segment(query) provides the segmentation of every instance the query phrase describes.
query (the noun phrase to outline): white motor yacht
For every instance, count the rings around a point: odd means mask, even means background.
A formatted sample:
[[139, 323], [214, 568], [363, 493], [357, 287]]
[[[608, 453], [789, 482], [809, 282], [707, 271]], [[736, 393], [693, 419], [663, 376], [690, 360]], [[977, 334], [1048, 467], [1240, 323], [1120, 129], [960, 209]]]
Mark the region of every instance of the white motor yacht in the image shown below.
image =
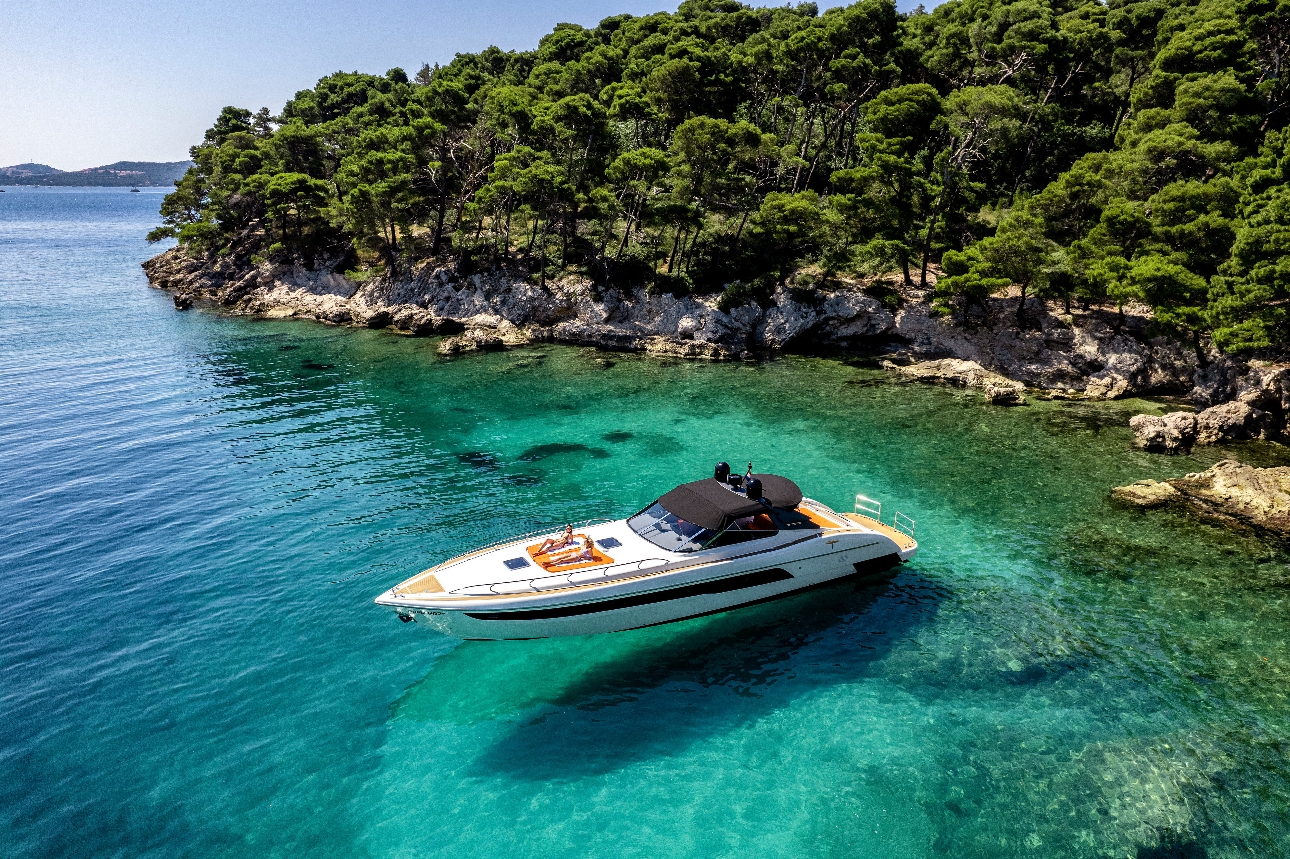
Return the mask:
[[917, 550], [912, 520], [897, 513], [891, 525], [881, 522], [881, 505], [859, 495], [854, 513], [840, 513], [806, 497], [791, 479], [771, 474], [730, 475], [728, 466], [719, 464], [713, 478], [682, 484], [627, 519], [586, 523], [580, 528], [515, 538], [452, 558], [407, 580], [378, 597], [375, 603], [395, 609], [401, 620], [420, 622], [451, 636], [468, 639], [525, 639], [622, 631], [716, 613], [777, 598], [847, 578], [877, 576], [910, 559]]

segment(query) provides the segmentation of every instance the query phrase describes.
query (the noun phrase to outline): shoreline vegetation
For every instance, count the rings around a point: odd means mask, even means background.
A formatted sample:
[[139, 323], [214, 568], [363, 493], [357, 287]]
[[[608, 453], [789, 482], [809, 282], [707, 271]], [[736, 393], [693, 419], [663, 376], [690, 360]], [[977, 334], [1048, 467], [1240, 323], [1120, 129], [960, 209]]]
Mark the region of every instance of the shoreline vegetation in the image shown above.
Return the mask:
[[1285, 438], [1279, 362], [1290, 343], [1290, 137], [1283, 58], [1290, 47], [1290, 4], [1262, 0], [957, 0], [902, 15], [889, 0], [867, 0], [821, 12], [815, 4], [756, 9], [730, 0], [687, 0], [672, 14], [612, 16], [593, 28], [561, 23], [533, 51], [460, 54], [450, 64], [378, 75], [338, 72], [297, 93], [278, 116], [227, 106], [191, 153], [194, 163], [164, 202], [151, 240], [178, 239], [178, 246], [144, 264], [152, 284], [174, 291], [178, 308], [206, 300], [236, 312], [445, 335], [444, 354], [548, 340], [693, 358], [750, 360], [774, 351], [865, 352], [912, 378], [981, 387], [992, 403], [1020, 404], [1024, 387], [1064, 397], [1189, 396], [1208, 430], [1188, 437], [1183, 418], [1138, 434], [1148, 449], [1174, 450], [1231, 437]]

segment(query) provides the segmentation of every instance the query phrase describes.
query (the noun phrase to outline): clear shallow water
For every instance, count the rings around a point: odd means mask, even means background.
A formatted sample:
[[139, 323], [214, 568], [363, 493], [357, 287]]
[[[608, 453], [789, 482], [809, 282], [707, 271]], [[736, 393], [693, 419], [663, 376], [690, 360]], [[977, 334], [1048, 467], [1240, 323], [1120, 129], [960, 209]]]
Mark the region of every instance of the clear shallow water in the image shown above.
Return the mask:
[[[675, 364], [554, 347], [444, 361], [429, 341], [301, 323], [240, 321], [174, 307], [138, 270], [161, 195], [154, 191], [9, 189], [0, 196], [0, 851], [4, 856], [442, 856], [446, 857], [721, 856], [1290, 856], [1287, 557], [1260, 542], [1166, 515], [1124, 514], [1104, 501], [1111, 485], [1200, 469], [1226, 453], [1169, 459], [1132, 451], [1125, 419], [1144, 403], [990, 409], [968, 392], [882, 384], [876, 372], [834, 361], [787, 359], [755, 367]], [[720, 458], [795, 475], [812, 496], [843, 508], [859, 490], [917, 518], [922, 554], [884, 586], [843, 586], [721, 616], [614, 636], [529, 642], [456, 642], [396, 620], [370, 603], [379, 591], [459, 549], [549, 522], [626, 513]], [[1285, 462], [1280, 450], [1254, 445], [1238, 452], [1253, 463]]]

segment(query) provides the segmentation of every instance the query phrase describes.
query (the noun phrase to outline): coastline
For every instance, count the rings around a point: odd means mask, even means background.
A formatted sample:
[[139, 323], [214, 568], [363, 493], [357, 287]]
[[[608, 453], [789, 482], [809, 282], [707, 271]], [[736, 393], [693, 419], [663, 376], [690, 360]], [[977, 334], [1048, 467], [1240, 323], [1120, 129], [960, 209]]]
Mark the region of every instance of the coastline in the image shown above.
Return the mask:
[[[1149, 336], [1150, 314], [1144, 307], [1128, 307], [1124, 314], [1096, 309], [1065, 314], [1059, 305], [1028, 298], [1025, 330], [1017, 328], [1017, 298], [990, 298], [984, 307], [942, 316], [931, 305], [931, 291], [900, 287], [898, 282], [831, 278], [806, 289], [778, 286], [768, 307], [748, 302], [724, 312], [717, 307], [716, 296], [649, 294], [644, 288], [596, 290], [587, 280], [563, 280], [540, 287], [503, 271], [462, 276], [450, 268], [427, 265], [400, 279], [377, 277], [359, 284], [327, 269], [269, 264], [240, 265], [228, 257], [210, 263], [173, 248], [142, 264], [151, 286], [172, 292], [177, 309], [207, 302], [230, 314], [312, 320], [328, 324], [388, 329], [413, 336], [447, 335], [439, 348], [443, 354], [506, 348], [533, 342], [553, 342], [679, 358], [713, 360], [753, 360], [778, 353], [862, 355], [878, 358], [890, 369], [901, 370], [948, 358], [959, 363], [948, 372], [905, 372], [918, 380], [977, 387], [1004, 380], [1047, 396], [1100, 399], [1147, 395], [1204, 396], [1215, 364], [1202, 368], [1194, 351], [1180, 342]], [[886, 303], [865, 291], [882, 285]]]

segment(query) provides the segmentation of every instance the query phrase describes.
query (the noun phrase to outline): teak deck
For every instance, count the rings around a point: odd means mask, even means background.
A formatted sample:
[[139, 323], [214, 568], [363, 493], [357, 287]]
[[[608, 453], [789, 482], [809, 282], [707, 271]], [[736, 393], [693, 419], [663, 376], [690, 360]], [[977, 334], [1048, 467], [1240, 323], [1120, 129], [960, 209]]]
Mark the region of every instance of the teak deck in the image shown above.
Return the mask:
[[841, 516], [859, 525], [881, 533], [890, 538], [897, 544], [903, 552], [913, 548], [917, 545], [916, 540], [910, 535], [870, 517], [853, 513], [840, 513]]

